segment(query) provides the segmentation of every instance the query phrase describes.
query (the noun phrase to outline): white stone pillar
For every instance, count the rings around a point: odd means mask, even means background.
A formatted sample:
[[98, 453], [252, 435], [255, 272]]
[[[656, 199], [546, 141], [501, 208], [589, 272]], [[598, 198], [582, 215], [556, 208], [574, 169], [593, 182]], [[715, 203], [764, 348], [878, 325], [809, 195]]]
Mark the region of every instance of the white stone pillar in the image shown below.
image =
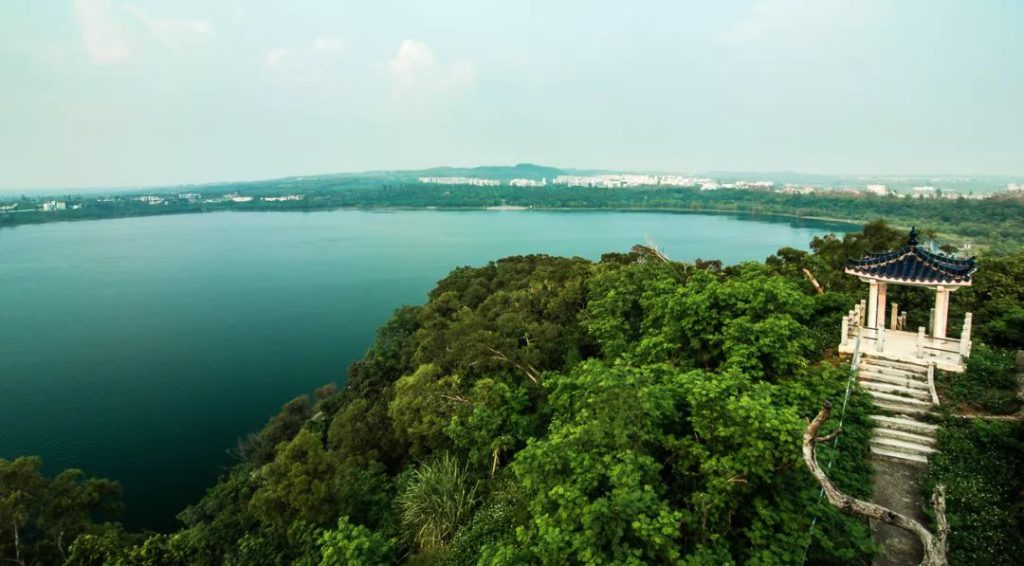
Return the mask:
[[878, 290], [878, 282], [872, 279], [869, 283], [869, 299], [867, 316], [868, 318], [867, 327], [872, 329], [877, 328]]
[[845, 346], [848, 340], [849, 324], [850, 316], [843, 316], [841, 324], [841, 340], [840, 345]]
[[966, 313], [960, 340], [960, 353], [962, 357], [969, 357], [971, 349], [972, 316], [972, 313]]
[[891, 306], [890, 329], [894, 330], [898, 330], [898, 320], [899, 316], [897, 303], [893, 303]]
[[948, 309], [949, 291], [942, 286], [938, 286], [936, 290], [935, 315], [933, 336], [937, 338], [946, 338], [946, 333]]
[[881, 281], [878, 285], [878, 292], [877, 305], [878, 311], [876, 317], [877, 326], [880, 328], [885, 328], [886, 324], [887, 312], [886, 313], [887, 284]]

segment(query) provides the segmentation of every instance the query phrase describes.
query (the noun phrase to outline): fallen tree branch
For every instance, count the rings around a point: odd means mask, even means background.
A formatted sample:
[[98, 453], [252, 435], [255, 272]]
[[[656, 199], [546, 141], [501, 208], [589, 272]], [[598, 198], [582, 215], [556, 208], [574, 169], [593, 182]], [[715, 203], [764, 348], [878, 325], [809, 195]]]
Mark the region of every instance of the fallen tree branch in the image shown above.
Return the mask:
[[641, 256], [641, 260], [645, 255], [650, 255], [664, 263], [671, 263], [671, 260], [651, 242], [647, 244], [638, 244], [633, 246], [630, 251]]
[[508, 358], [506, 355], [499, 351], [492, 348], [487, 348], [493, 354], [493, 358], [502, 361], [509, 363], [520, 370], [535, 384], [539, 383], [540, 373], [536, 368], [528, 364], [524, 366]]
[[829, 436], [819, 438], [818, 433], [823, 424], [828, 420], [832, 407], [830, 402], [826, 401], [818, 414], [809, 424], [803, 436], [803, 456], [808, 469], [821, 485], [828, 501], [842, 512], [887, 523], [915, 534], [921, 541], [924, 551], [922, 566], [947, 566], [947, 561], [949, 526], [945, 513], [945, 494], [943, 485], [936, 486], [932, 500], [939, 532], [935, 536], [918, 521], [879, 505], [854, 498], [839, 491], [817, 464], [815, 450], [817, 444]]
[[473, 405], [472, 401], [466, 398], [459, 395], [455, 395], [439, 394], [441, 398], [443, 398], [447, 400], [464, 404], [471, 406]]

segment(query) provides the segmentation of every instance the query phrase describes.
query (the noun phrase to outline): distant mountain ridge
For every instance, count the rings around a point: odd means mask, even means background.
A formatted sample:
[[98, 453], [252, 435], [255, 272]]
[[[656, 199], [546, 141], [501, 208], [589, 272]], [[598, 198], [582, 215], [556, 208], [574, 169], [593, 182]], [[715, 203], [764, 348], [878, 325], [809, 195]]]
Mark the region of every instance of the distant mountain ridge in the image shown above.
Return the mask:
[[471, 167], [461, 167], [443, 166], [417, 170], [395, 171], [383, 172], [392, 175], [415, 177], [460, 177], [483, 178], [505, 180], [517, 178], [538, 179], [545, 178], [549, 179], [575, 171], [528, 163], [521, 163], [511, 166], [498, 166], [490, 165]]

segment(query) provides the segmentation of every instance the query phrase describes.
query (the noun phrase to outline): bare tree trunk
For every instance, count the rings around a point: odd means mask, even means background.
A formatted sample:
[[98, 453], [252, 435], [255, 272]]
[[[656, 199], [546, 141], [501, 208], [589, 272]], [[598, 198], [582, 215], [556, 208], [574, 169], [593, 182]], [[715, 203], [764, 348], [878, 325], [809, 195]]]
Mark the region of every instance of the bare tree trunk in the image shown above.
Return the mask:
[[13, 534], [15, 553], [15, 559], [7, 559], [18, 564], [25, 566], [25, 564], [21, 557], [20, 552], [20, 543], [18, 526], [16, 521], [13, 521], [12, 524], [13, 530]]
[[821, 485], [830, 503], [844, 513], [881, 521], [913, 533], [920, 539], [925, 552], [921, 566], [947, 566], [947, 561], [949, 526], [945, 513], [945, 499], [944, 486], [936, 486], [932, 499], [938, 530], [935, 536], [917, 521], [879, 505], [854, 498], [839, 491], [824, 472], [818, 466], [815, 452], [816, 444], [834, 437], [835, 432], [825, 437], [819, 437], [818, 432], [823, 424], [828, 420], [831, 412], [831, 403], [826, 401], [818, 414], [809, 424], [803, 436], [803, 456], [808, 469]]
[[815, 278], [810, 270], [806, 268], [803, 268], [803, 272], [812, 284], [819, 295], [825, 293], [823, 288]]
[[68, 561], [68, 557], [65, 551], [63, 543], [64, 531], [62, 530], [59, 534], [58, 539], [57, 537], [56, 545], [65, 563], [69, 562]]

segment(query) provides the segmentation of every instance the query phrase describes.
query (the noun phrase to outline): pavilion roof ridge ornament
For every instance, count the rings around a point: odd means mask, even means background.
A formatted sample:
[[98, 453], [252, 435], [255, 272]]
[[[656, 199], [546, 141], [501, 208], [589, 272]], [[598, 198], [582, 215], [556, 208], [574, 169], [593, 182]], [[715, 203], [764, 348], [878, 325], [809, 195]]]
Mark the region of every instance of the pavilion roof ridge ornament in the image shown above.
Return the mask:
[[903, 284], [967, 286], [971, 284], [971, 277], [977, 269], [976, 258], [959, 259], [948, 255], [927, 251], [918, 245], [916, 227], [911, 229], [906, 246], [896, 251], [869, 254], [861, 259], [849, 260], [844, 272], [866, 278]]

